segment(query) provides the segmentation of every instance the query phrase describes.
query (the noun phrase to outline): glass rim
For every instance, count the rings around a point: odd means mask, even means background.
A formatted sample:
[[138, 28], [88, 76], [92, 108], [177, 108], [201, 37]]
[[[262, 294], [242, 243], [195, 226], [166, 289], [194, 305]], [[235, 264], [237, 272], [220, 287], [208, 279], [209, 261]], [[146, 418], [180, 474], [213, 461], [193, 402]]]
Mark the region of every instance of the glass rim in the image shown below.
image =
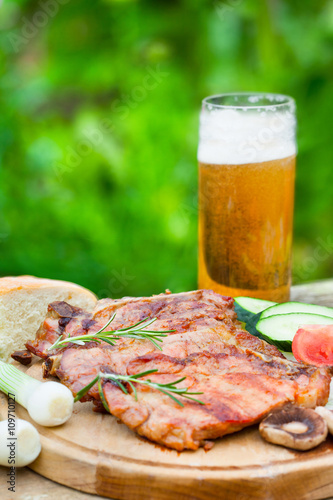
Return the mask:
[[[295, 106], [295, 99], [288, 95], [276, 93], [266, 92], [232, 92], [230, 93], [226, 93], [216, 94], [209, 96], [205, 97], [202, 101], [202, 106], [211, 106], [216, 109], [238, 109], [242, 110], [247, 109], [263, 109], [276, 108], [280, 109], [287, 106]], [[276, 99], [281, 99], [275, 103], [263, 104], [234, 104], [221, 104], [213, 102], [214, 99], [219, 99], [226, 97], [234, 97], [238, 96], [240, 97], [249, 96]]]

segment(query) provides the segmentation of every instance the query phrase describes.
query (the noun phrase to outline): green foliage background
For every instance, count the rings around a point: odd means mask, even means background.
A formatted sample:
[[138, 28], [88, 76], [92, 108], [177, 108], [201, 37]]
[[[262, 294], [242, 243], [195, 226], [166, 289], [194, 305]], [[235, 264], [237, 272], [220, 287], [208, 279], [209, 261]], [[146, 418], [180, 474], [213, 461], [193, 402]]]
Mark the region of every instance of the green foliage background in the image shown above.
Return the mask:
[[201, 99], [207, 95], [230, 91], [270, 91], [290, 94], [297, 99], [299, 129], [298, 138], [299, 150], [296, 194], [294, 276], [296, 282], [331, 276], [333, 270], [332, 149], [333, 86], [333, 1], [231, 0], [210, 2], [202, 0], [137, 1], [87, 0], [3, 0], [0, 10], [1, 111], [0, 116], [0, 275], [25, 273], [75, 281], [90, 288], [103, 297], [157, 293], [167, 288], [177, 291], [196, 288], [197, 248], [197, 175], [196, 158], [198, 119]]

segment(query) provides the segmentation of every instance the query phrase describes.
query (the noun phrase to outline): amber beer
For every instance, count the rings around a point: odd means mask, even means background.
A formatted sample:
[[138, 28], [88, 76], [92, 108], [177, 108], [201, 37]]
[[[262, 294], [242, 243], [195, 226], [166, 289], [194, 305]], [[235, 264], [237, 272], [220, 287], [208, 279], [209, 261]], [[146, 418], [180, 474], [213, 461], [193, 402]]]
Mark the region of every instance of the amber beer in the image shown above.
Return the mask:
[[296, 151], [295, 140], [295, 103], [290, 97], [271, 95], [245, 94], [237, 95], [233, 94], [208, 98], [203, 101], [200, 125], [200, 137], [198, 154], [199, 164], [199, 287], [212, 289], [220, 293], [233, 296], [246, 295], [280, 302], [288, 300], [291, 281], [291, 252], [294, 198], [295, 160]]

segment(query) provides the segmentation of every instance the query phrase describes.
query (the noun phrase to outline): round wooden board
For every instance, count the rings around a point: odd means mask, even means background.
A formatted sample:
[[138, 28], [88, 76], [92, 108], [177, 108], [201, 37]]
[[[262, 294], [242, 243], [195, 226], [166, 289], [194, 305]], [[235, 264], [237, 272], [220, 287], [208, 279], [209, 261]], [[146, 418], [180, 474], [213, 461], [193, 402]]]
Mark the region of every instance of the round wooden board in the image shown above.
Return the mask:
[[[333, 496], [333, 439], [331, 435], [319, 448], [306, 452], [296, 452], [263, 442], [256, 426], [218, 440], [212, 450], [206, 452], [202, 449], [195, 452], [189, 451], [180, 453], [160, 447], [140, 438], [112, 416], [93, 413], [91, 403], [76, 403], [73, 416], [67, 423], [57, 428], [47, 428], [36, 425], [41, 436], [42, 452], [30, 468], [49, 479], [82, 491], [121, 500], [209, 500], [213, 499], [244, 500], [258, 499], [281, 500], [315, 500]], [[27, 369], [21, 365], [17, 366], [36, 378], [41, 379], [41, 361], [37, 361]], [[0, 416], [7, 419], [7, 398], [1, 394], [0, 401]], [[26, 411], [17, 404], [17, 416], [31, 421]]]
[[[42, 451], [39, 457], [30, 467], [35, 471], [48, 478], [76, 489], [117, 499], [136, 500], [158, 500], [174, 498], [178, 499], [205, 500], [214, 498], [241, 499], [277, 499], [292, 500], [324, 498], [333, 494], [333, 439], [329, 438], [323, 445], [309, 452], [295, 452], [263, 442], [256, 426], [218, 440], [212, 450], [206, 452], [202, 449], [195, 452], [189, 451], [180, 453], [160, 447], [140, 438], [112, 416], [93, 413], [91, 403], [79, 403], [75, 404], [74, 415], [67, 423], [57, 428], [46, 428], [35, 424], [41, 436]], [[37, 361], [25, 372], [41, 380], [41, 361]], [[7, 418], [7, 398], [2, 395], [0, 403], [1, 418]], [[16, 412], [17, 416], [31, 421], [26, 411], [17, 404]]]

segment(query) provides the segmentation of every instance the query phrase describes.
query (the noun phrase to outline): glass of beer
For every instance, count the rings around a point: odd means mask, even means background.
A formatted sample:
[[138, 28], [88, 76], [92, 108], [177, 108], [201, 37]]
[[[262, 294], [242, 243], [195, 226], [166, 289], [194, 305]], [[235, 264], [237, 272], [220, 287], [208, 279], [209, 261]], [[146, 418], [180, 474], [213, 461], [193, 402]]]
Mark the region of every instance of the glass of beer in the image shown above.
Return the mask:
[[200, 122], [198, 157], [199, 167], [199, 287], [212, 289], [221, 294], [233, 296], [245, 295], [280, 302], [288, 300], [291, 282], [291, 261], [296, 145], [295, 134], [296, 130], [295, 103], [291, 97], [276, 94], [241, 93], [210, 96], [203, 100]]

